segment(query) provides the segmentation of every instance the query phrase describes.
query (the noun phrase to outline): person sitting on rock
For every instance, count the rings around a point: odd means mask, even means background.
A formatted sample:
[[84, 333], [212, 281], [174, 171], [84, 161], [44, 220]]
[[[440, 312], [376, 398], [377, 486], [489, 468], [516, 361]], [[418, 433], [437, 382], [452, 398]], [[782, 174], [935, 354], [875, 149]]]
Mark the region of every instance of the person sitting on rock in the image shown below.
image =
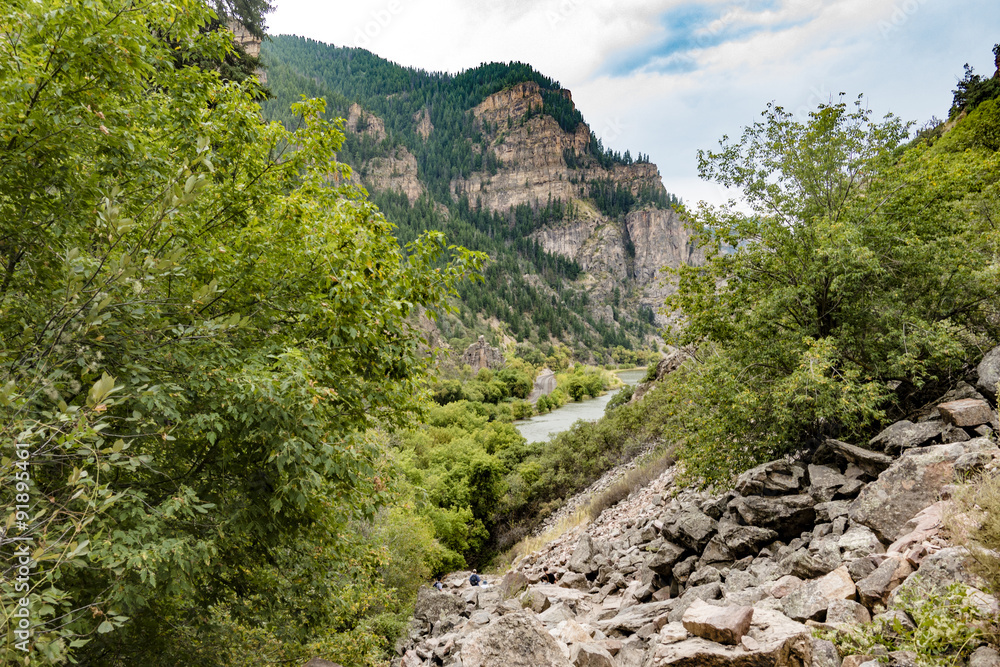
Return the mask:
[[482, 578], [478, 575], [476, 570], [474, 568], [471, 575], [469, 579], [470, 585], [475, 586], [480, 586], [480, 582], [485, 583]]
[[433, 587], [440, 591], [444, 590], [443, 589], [443, 584], [440, 580], [436, 580], [434, 584], [433, 583]]
[[543, 573], [542, 578], [546, 583], [551, 584], [556, 584], [556, 577], [555, 573], [550, 572], [548, 567], [546, 565], [543, 569]]

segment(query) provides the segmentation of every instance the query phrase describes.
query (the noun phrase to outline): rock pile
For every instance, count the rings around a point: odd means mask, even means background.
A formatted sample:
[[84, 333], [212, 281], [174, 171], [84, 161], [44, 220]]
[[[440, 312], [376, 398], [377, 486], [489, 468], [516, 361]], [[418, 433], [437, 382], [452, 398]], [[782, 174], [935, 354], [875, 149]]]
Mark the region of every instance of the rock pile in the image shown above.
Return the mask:
[[[739, 476], [733, 489], [721, 494], [685, 490], [666, 496], [674, 471], [607, 511], [593, 523], [520, 560], [496, 587], [470, 588], [462, 572], [447, 578], [445, 591], [422, 589], [409, 634], [398, 644], [397, 666], [439, 665], [469, 667], [571, 665], [578, 667], [761, 666], [841, 667], [842, 658], [832, 643], [813, 638], [813, 627], [868, 623], [880, 615], [912, 623], [897, 603], [900, 590], [944, 588], [953, 581], [982, 585], [962, 569], [964, 551], [947, 543], [937, 532], [956, 475], [996, 465], [997, 412], [986, 398], [967, 384], [943, 398], [934, 414], [892, 425], [871, 441], [875, 451], [830, 439], [810, 454], [764, 464]], [[901, 653], [881, 656], [883, 664], [911, 665], [916, 655]], [[843, 665], [861, 665], [873, 656], [844, 656]], [[975, 591], [977, 603], [995, 609], [997, 600]], [[554, 585], [544, 576], [546, 568], [558, 578]]]

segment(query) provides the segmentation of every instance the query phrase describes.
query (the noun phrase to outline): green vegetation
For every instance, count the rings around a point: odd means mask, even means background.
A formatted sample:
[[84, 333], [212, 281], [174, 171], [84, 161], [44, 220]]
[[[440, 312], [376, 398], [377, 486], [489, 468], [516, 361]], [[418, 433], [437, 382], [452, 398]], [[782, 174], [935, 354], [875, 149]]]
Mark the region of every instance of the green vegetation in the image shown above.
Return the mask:
[[[30, 577], [16, 584], [9, 568], [0, 583], [5, 637], [12, 637], [19, 599], [28, 599], [32, 634], [25, 646], [33, 663], [204, 665], [300, 663], [315, 653], [335, 655], [346, 664], [372, 662], [387, 650], [426, 563], [443, 562], [450, 554], [404, 506], [387, 507], [394, 490], [379, 434], [413, 422], [431, 359], [410, 323], [417, 303], [444, 310], [459, 278], [480, 268], [484, 257], [445, 245], [441, 233], [429, 232], [402, 249], [389, 222], [353, 188], [333, 186], [346, 169], [334, 159], [344, 136], [322, 118], [322, 102], [301, 103], [299, 131], [261, 120], [256, 83], [228, 81], [196, 63], [223, 61], [231, 49], [228, 32], [203, 29], [212, 18], [200, 2], [149, 2], [133, 12], [101, 0], [69, 7], [57, 2], [13, 2], [0, 9], [0, 61], [19, 65], [0, 70], [0, 265], [0, 501], [5, 509], [0, 544], [8, 569], [20, 539], [30, 538]], [[25, 654], [10, 640], [0, 648], [5, 663], [24, 662]]]
[[742, 189], [751, 212], [703, 207], [690, 216], [709, 257], [705, 269], [681, 268], [679, 291], [667, 304], [685, 317], [686, 326], [675, 334], [676, 343], [699, 347], [698, 362], [666, 383], [678, 439], [691, 473], [714, 479], [803, 446], [827, 433], [861, 441], [884, 421], [938, 394], [997, 337], [996, 303], [1000, 285], [997, 229], [992, 220], [1000, 200], [1000, 159], [992, 142], [998, 118], [993, 101], [979, 106], [960, 126], [934, 144], [902, 151], [907, 127], [892, 116], [875, 123], [859, 101], [853, 110], [843, 103], [821, 107], [803, 124], [775, 105], [736, 142], [723, 141], [720, 150], [699, 155], [702, 177]]
[[[953, 102], [948, 118], [955, 118], [963, 112], [970, 112], [984, 102], [1000, 97], [1000, 76], [995, 75], [988, 77], [979, 76], [970, 65], [966, 64], [964, 68], [964, 76], [959, 82], [956, 89], [953, 93]], [[993, 49], [999, 73], [1000, 71], [1000, 44], [996, 44]]]
[[972, 596], [973, 591], [961, 583], [951, 584], [946, 592], [938, 592], [918, 585], [899, 596], [896, 606], [913, 620], [913, 628], [897, 619], [877, 619], [871, 625], [857, 626], [846, 630], [818, 631], [817, 636], [834, 642], [842, 655], [872, 655], [877, 652], [911, 651], [917, 655], [917, 665], [949, 665], [964, 664], [972, 652], [991, 637], [993, 632], [993, 614], [985, 609]]

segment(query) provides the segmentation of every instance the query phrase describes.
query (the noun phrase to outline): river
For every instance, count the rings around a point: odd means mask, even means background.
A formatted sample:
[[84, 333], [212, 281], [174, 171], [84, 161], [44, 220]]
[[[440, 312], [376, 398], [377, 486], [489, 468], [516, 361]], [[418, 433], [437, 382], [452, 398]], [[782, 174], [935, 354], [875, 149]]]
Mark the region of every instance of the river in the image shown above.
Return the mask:
[[[576, 402], [571, 402], [560, 408], [546, 414], [515, 422], [515, 426], [528, 442], [546, 442], [558, 433], [568, 429], [579, 420], [590, 422], [599, 420], [604, 414], [605, 408], [612, 398], [621, 389], [617, 389], [597, 398]], [[646, 369], [618, 371], [619, 378], [627, 385], [635, 386], [645, 375]]]

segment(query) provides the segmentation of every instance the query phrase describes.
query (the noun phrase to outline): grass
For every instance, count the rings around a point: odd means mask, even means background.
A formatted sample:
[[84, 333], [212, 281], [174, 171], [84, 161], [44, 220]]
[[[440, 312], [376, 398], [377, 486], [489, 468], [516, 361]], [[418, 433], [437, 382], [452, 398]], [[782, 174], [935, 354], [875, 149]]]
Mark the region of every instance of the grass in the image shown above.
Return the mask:
[[615, 505], [626, 498], [634, 492], [648, 485], [677, 462], [672, 447], [662, 451], [652, 453], [648, 458], [590, 501], [585, 510], [590, 519], [594, 520], [605, 510]]

